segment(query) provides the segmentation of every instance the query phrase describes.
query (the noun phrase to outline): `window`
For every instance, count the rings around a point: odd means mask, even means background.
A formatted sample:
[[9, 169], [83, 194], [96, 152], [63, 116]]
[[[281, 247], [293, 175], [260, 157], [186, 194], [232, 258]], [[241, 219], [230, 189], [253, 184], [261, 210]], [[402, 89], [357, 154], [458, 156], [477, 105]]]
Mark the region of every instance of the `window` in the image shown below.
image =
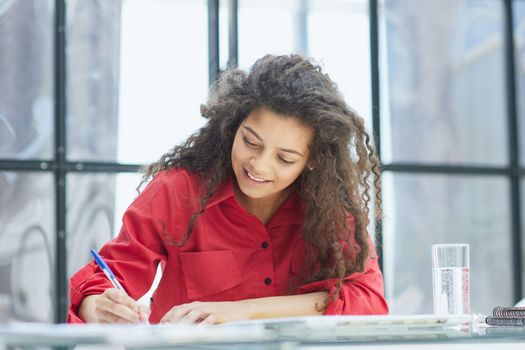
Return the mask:
[[[512, 114], [510, 105], [515, 92], [508, 78], [511, 51], [506, 45], [506, 25], [508, 20], [503, 1], [451, 1], [445, 2], [400, 0], [382, 2], [381, 13], [381, 94], [381, 149], [384, 168], [384, 189], [385, 209], [383, 254], [388, 298], [393, 313], [432, 313], [431, 245], [439, 243], [469, 243], [471, 247], [471, 311], [489, 314], [495, 305], [511, 305], [522, 297], [520, 272], [523, 268], [520, 247], [512, 246], [520, 237], [519, 210], [519, 173], [517, 160], [512, 157], [519, 150], [510, 140], [516, 137], [523, 143], [523, 132], [519, 133], [508, 125], [518, 117]], [[515, 78], [522, 85], [523, 72], [517, 63]], [[511, 48], [519, 52], [519, 26], [514, 23], [517, 46]], [[515, 8], [515, 21], [524, 16]]]
[[205, 123], [198, 108], [206, 99], [209, 84], [228, 63], [245, 69], [264, 54], [297, 52], [315, 59], [338, 85], [349, 105], [365, 118], [369, 131], [380, 138], [383, 169], [384, 211], [382, 257], [387, 296], [393, 313], [431, 313], [431, 281], [430, 244], [442, 242], [465, 242], [471, 244], [472, 311], [488, 313], [495, 304], [509, 305], [522, 298], [525, 276], [525, 137], [525, 0], [434, 1], [430, 0], [288, 0], [284, 1], [220, 0], [0, 1], [0, 87], [8, 86], [0, 94], [0, 281], [0, 314], [12, 319], [43, 322], [64, 320], [67, 304], [67, 278], [89, 259], [89, 248], [97, 248], [118, 233], [123, 212], [136, 195], [135, 188], [140, 181], [139, 166], [154, 161]]

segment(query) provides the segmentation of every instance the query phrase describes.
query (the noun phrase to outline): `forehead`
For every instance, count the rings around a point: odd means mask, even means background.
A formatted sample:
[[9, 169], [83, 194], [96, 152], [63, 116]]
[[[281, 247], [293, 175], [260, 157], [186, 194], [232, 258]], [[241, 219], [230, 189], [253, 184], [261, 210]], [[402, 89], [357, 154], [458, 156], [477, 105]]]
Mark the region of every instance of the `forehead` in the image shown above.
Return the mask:
[[276, 147], [302, 149], [303, 151], [307, 149], [313, 137], [314, 131], [311, 127], [303, 123], [293, 116], [283, 115], [264, 108], [260, 108], [251, 112], [241, 125], [241, 129], [246, 126], [254, 130], [262, 139], [265, 143], [269, 143]]

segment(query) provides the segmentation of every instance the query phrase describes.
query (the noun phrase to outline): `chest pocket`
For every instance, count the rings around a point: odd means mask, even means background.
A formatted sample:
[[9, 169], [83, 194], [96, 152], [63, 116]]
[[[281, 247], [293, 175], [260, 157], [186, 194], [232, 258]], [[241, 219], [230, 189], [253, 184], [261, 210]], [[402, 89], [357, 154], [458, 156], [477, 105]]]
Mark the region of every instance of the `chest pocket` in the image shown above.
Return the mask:
[[233, 292], [229, 293], [223, 293], [240, 284], [241, 278], [239, 269], [234, 254], [229, 250], [220, 250], [218, 251], [190, 252], [184, 252], [179, 254], [186, 284], [187, 294], [189, 299], [202, 301], [211, 300], [229, 300], [234, 297]]

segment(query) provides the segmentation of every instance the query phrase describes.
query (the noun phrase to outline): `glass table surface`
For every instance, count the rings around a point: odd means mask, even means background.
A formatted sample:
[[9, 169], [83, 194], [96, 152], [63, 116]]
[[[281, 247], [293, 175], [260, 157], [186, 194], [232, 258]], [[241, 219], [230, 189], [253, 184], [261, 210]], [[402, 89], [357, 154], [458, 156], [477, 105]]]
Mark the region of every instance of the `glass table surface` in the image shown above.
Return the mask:
[[375, 347], [388, 345], [429, 344], [453, 345], [470, 344], [478, 349], [480, 344], [521, 344], [525, 349], [525, 327], [490, 327], [470, 316], [455, 318], [442, 318], [430, 315], [411, 315], [409, 316], [330, 316], [304, 317], [228, 323], [223, 325], [211, 326], [175, 324], [169, 325], [80, 325], [17, 323], [0, 325], [0, 349], [15, 347], [51, 347], [72, 348], [78, 345], [97, 346], [98, 350], [104, 347], [138, 349], [158, 349], [162, 348], [193, 349], [303, 349], [342, 348], [349, 346]]

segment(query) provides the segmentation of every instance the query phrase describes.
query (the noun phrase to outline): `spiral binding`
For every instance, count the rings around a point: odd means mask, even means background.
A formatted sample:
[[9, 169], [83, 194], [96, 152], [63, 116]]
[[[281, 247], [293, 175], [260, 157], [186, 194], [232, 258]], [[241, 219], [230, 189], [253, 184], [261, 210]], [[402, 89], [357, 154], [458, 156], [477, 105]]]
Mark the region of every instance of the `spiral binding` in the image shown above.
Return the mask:
[[502, 318], [489, 316], [485, 318], [488, 325], [499, 326], [525, 326], [525, 318]]
[[496, 306], [493, 310], [493, 315], [494, 317], [503, 318], [525, 318], [525, 307], [506, 307]]
[[496, 306], [493, 310], [493, 316], [487, 316], [485, 322], [489, 325], [495, 326], [518, 327], [525, 327], [525, 307], [508, 307]]

